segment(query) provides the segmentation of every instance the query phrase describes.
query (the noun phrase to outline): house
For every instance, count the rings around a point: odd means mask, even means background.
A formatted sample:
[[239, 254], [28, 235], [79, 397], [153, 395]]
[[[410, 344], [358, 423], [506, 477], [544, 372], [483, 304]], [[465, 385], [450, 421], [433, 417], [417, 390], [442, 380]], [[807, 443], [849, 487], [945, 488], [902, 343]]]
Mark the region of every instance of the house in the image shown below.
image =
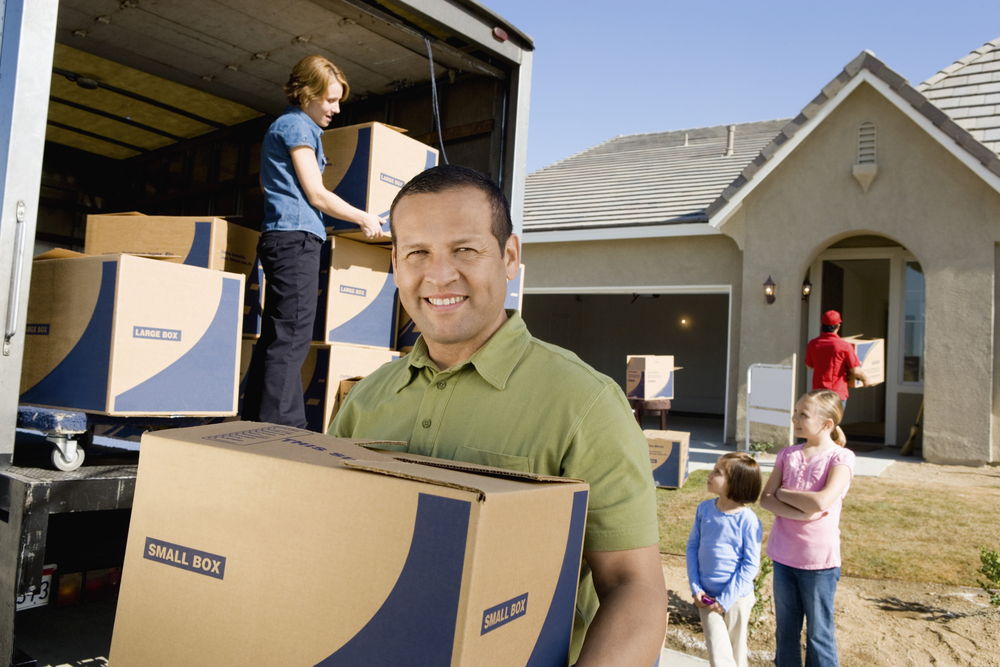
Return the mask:
[[[807, 390], [810, 378], [801, 362], [807, 340], [818, 334], [820, 312], [831, 307], [843, 311], [843, 333], [886, 339], [886, 383], [853, 391], [843, 420], [858, 433], [873, 432], [889, 446], [904, 442], [923, 405], [923, 456], [927, 461], [970, 464], [1000, 461], [1000, 205], [1000, 39], [988, 43], [915, 88], [869, 52], [862, 52], [793, 119], [615, 138], [528, 176], [523, 227], [526, 282], [525, 316], [535, 334], [572, 349], [605, 373], [623, 380], [625, 354], [674, 354], [680, 367], [675, 410], [724, 415], [725, 438], [744, 439], [748, 367], [761, 363], [794, 366], [795, 394]], [[788, 441], [788, 428], [753, 430], [750, 438]], [[762, 290], [767, 279], [776, 284], [776, 297], [769, 303]]]

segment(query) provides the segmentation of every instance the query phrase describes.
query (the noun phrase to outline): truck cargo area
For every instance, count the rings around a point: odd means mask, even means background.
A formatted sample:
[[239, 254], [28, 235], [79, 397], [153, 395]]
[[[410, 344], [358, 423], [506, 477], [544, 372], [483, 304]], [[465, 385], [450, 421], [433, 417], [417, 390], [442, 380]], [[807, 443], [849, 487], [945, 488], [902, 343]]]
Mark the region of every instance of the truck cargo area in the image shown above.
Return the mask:
[[[98, 616], [114, 612], [115, 567], [120, 567], [139, 458], [135, 446], [119, 448], [83, 433], [78, 441], [88, 452], [85, 463], [72, 472], [52, 468], [53, 441], [46, 430], [14, 428], [31, 257], [54, 247], [82, 251], [87, 215], [135, 211], [150, 215], [212, 215], [257, 230], [264, 204], [259, 187], [260, 143], [267, 126], [287, 106], [282, 88], [294, 63], [316, 52], [339, 64], [349, 79], [351, 94], [331, 127], [376, 121], [406, 130], [407, 135], [442, 151], [441, 160], [472, 167], [496, 178], [512, 201], [516, 228], [520, 228], [532, 45], [530, 39], [486, 7], [470, 0], [240, 0], [9, 0], [4, 4], [2, 80], [17, 81], [19, 90], [0, 89], [14, 112], [0, 146], [10, 179], [0, 184], [4, 216], [0, 225], [0, 247], [12, 248], [14, 256], [0, 261], [0, 277], [11, 276], [10, 296], [0, 307], [19, 317], [20, 326], [5, 339], [0, 418], [0, 649], [0, 664], [33, 664], [30, 657], [17, 652], [17, 619], [30, 614], [30, 632], [37, 646], [38, 627], [48, 625], [56, 644], [66, 622], [77, 623], [90, 603]], [[49, 79], [43, 142], [16, 132], [33, 94], [26, 82]], [[63, 599], [69, 606], [57, 607], [61, 573], [79, 576], [78, 597]], [[37, 596], [48, 586], [49, 604], [16, 612], [13, 599]], [[90, 646], [110, 646], [110, 624], [95, 620]], [[88, 599], [87, 576], [96, 582]], [[59, 565], [54, 576], [46, 566]]]

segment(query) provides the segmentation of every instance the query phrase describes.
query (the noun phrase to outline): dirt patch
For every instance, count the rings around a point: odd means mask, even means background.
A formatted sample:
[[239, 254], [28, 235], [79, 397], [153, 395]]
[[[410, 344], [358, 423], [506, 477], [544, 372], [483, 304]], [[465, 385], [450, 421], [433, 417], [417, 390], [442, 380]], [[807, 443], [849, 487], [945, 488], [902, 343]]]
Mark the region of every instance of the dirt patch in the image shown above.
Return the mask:
[[[836, 601], [837, 635], [842, 665], [903, 666], [945, 665], [952, 666], [1000, 667], [1000, 610], [992, 608], [984, 591], [976, 588], [896, 581], [843, 577], [839, 583]], [[670, 596], [670, 620], [666, 646], [693, 655], [708, 657], [697, 613], [689, 598], [684, 556], [663, 555], [663, 567]], [[1000, 468], [993, 466], [967, 467], [896, 461], [882, 474], [882, 478], [917, 483], [930, 489], [940, 485], [971, 487], [1000, 487]], [[773, 607], [768, 603], [761, 624], [750, 640], [751, 665], [772, 665], [774, 642]], [[771, 594], [769, 579], [764, 593]]]
[[941, 465], [916, 461], [895, 461], [883, 472], [880, 478], [918, 483], [929, 488], [938, 485], [1000, 487], [1000, 466], [992, 466], [986, 465], [977, 467], [950, 465]]
[[[944, 665], [986, 667], [1000, 667], [1000, 611], [991, 608], [984, 593], [978, 589], [928, 584], [843, 577], [838, 587], [836, 602], [837, 634], [841, 665], [904, 666]], [[707, 658], [698, 615], [689, 597], [684, 557], [664, 554], [663, 566], [670, 598], [670, 618], [666, 646], [682, 652]], [[769, 605], [764, 614], [762, 624], [750, 639], [751, 665], [773, 665], [774, 631], [773, 610]]]

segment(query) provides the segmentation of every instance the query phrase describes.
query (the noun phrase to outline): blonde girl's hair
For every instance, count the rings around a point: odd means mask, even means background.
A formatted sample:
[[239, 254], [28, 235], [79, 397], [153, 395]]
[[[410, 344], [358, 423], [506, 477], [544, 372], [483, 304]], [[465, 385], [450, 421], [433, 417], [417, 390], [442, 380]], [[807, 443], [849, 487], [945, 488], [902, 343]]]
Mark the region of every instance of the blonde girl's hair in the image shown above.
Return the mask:
[[762, 487], [762, 481], [760, 469], [756, 460], [749, 454], [745, 452], [731, 452], [720, 456], [718, 463], [725, 475], [727, 482], [727, 497], [734, 502], [745, 504], [750, 504], [758, 500]]
[[839, 425], [843, 417], [843, 402], [837, 393], [827, 389], [819, 389], [808, 392], [805, 396], [812, 402], [820, 416], [832, 420], [834, 425], [831, 437], [836, 444], [842, 447], [846, 446], [846, 436]]
[[310, 55], [299, 61], [294, 67], [284, 88], [287, 100], [293, 106], [301, 107], [313, 100], [324, 96], [331, 82], [336, 81], [343, 87], [343, 94], [340, 101], [346, 101], [349, 94], [349, 85], [343, 71], [336, 65], [325, 57], [318, 55]]

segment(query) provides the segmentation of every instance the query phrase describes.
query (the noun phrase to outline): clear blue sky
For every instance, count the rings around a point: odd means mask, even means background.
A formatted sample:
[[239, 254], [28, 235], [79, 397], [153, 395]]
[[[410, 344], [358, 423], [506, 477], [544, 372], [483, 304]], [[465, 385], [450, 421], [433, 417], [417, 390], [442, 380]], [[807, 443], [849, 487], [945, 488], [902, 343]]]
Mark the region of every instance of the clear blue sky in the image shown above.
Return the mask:
[[615, 3], [586, 0], [479, 0], [535, 40], [529, 131], [528, 167], [529, 173], [619, 135], [674, 130], [793, 117], [851, 60], [866, 48], [914, 86], [1000, 34], [1000, 0], [797, 0], [621, 0]]

